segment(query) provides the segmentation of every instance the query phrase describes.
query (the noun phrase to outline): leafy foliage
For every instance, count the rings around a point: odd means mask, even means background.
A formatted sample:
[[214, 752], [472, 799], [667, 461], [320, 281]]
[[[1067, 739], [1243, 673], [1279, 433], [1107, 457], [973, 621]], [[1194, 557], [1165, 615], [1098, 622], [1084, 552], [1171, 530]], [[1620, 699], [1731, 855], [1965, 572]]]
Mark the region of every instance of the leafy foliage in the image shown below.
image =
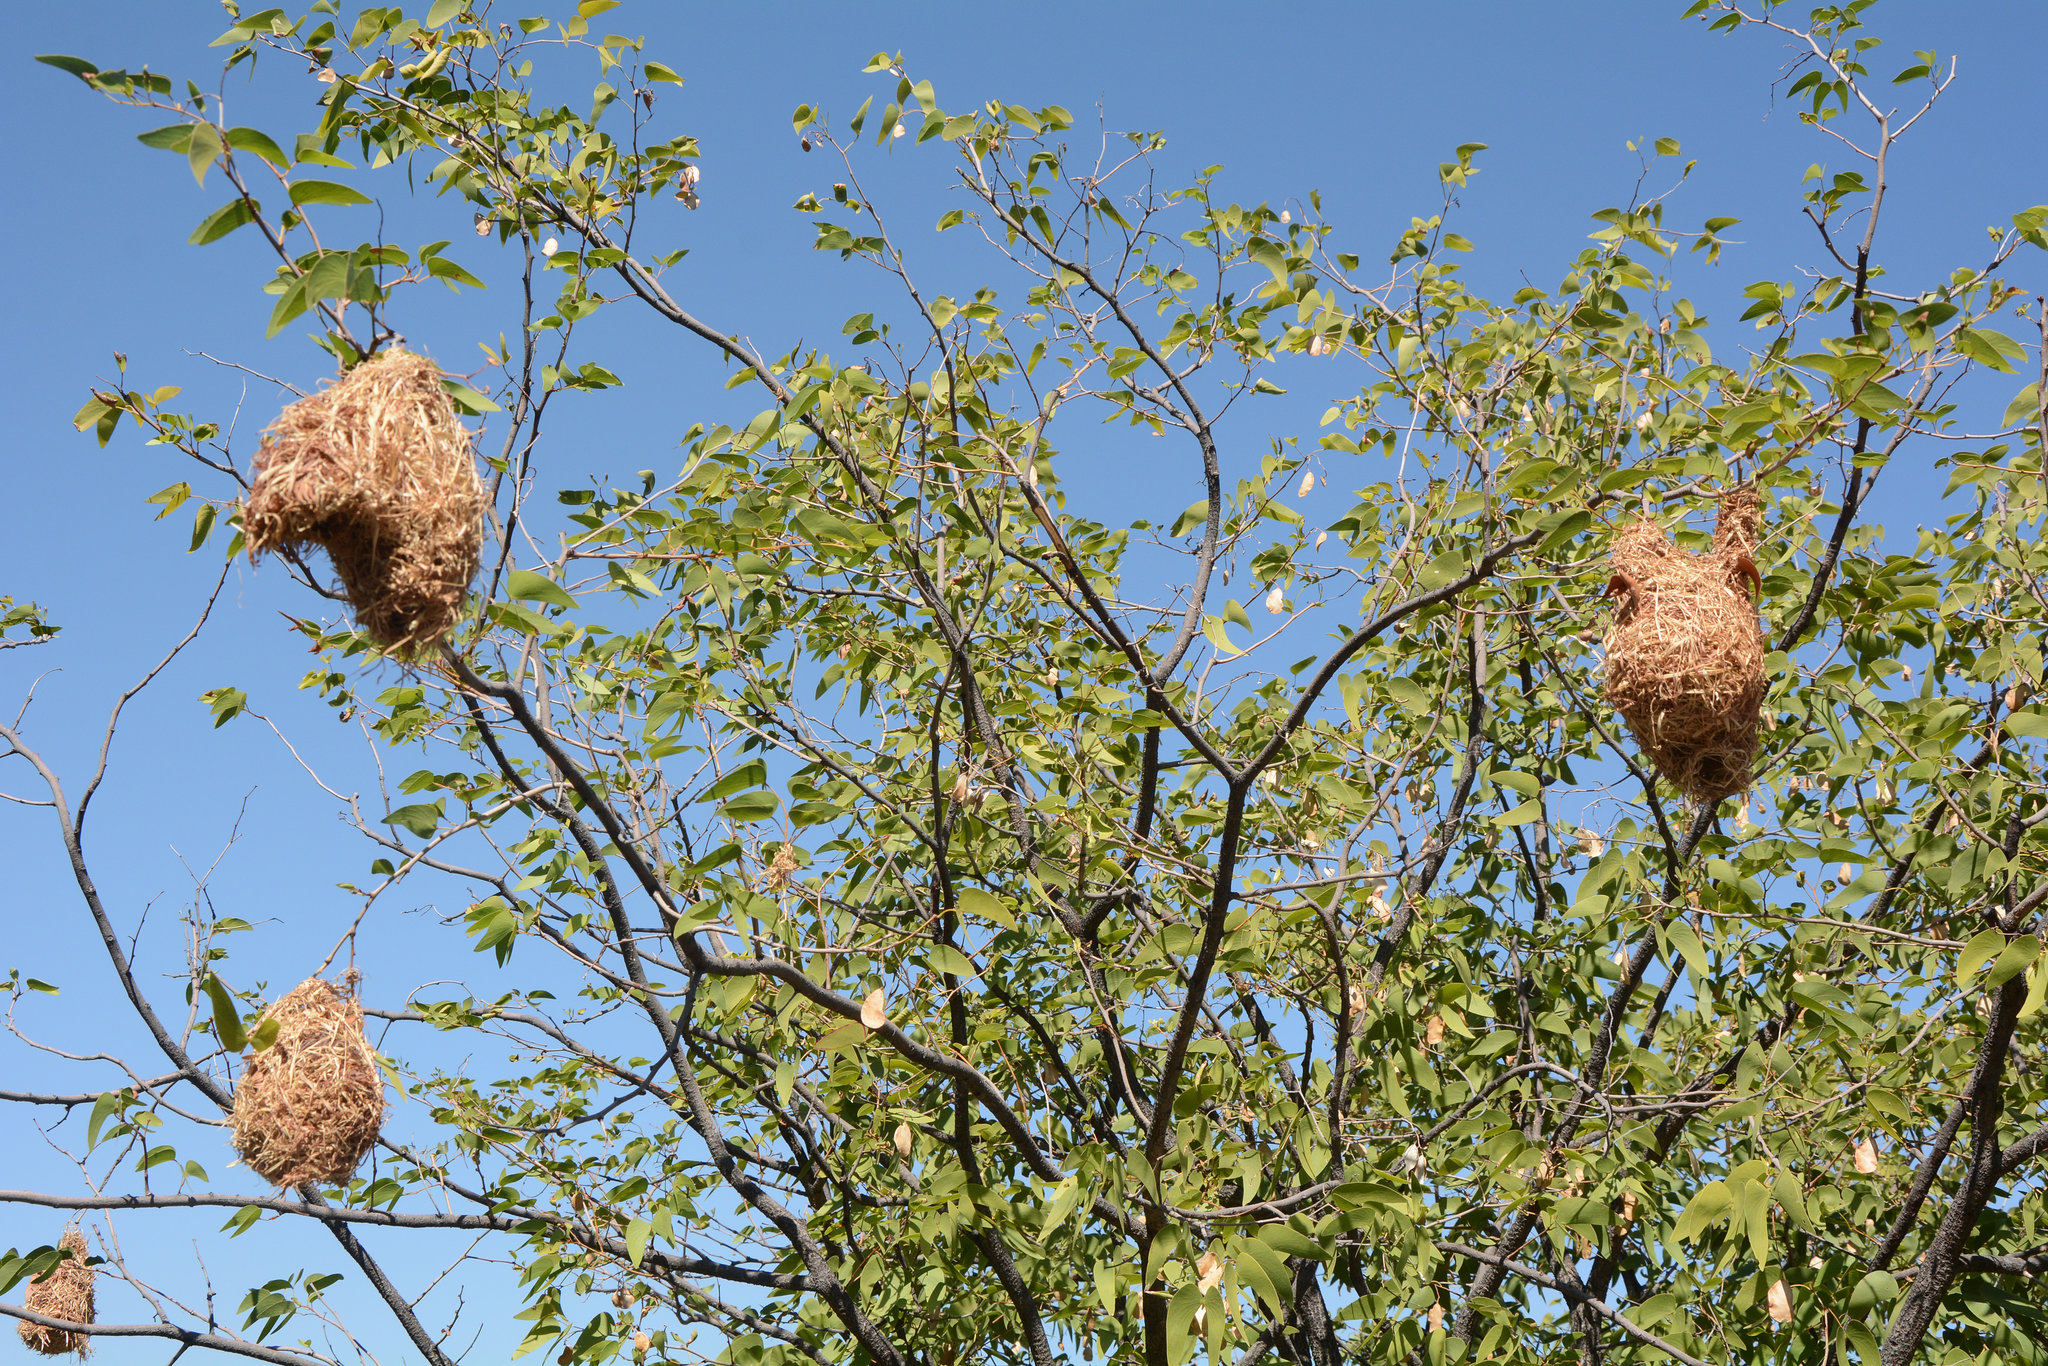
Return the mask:
[[[803, 200], [820, 249], [878, 269], [895, 294], [844, 324], [845, 347], [760, 355], [668, 292], [657, 206], [698, 203], [698, 143], [657, 133], [656, 88], [677, 74], [590, 26], [604, 0], [551, 27], [444, 0], [427, 11], [247, 15], [222, 37], [230, 65], [278, 56], [321, 73], [317, 123], [285, 138], [221, 125], [197, 90], [51, 57], [98, 92], [179, 120], [143, 138], [232, 187], [191, 240], [274, 250], [272, 332], [306, 322], [345, 364], [387, 342], [407, 285], [486, 283], [444, 249], [322, 245], [312, 231], [409, 167], [516, 257], [531, 323], [462, 404], [496, 428], [504, 528], [529, 520], [541, 418], [556, 395], [620, 382], [575, 334], [600, 309], [650, 309], [766, 405], [747, 423], [694, 425], [681, 469], [558, 492], [567, 536], [548, 559], [508, 532], [447, 657], [372, 695], [365, 637], [309, 619], [310, 688], [422, 762], [387, 815], [353, 817], [377, 852], [367, 899], [408, 878], [457, 877], [475, 890], [458, 930], [531, 984], [508, 997], [387, 1002], [384, 1019], [514, 1044], [521, 1070], [502, 1079], [389, 1062], [438, 1127], [392, 1143], [400, 1166], [330, 1193], [334, 1209], [496, 1232], [526, 1298], [524, 1351], [575, 1361], [1190, 1361], [1727, 1360], [2044, 1361], [2040, 909], [2048, 897], [2042, 758], [2043, 313], [2031, 293], [2048, 207], [2019, 208], [1980, 263], [1915, 286], [1877, 269], [1884, 163], [1807, 177], [1804, 206], [1838, 272], [1749, 286], [1743, 317], [1714, 326], [1673, 282], [1693, 252], [1716, 260], [1733, 219], [1675, 227], [1664, 195], [1601, 211], [1593, 241], [1546, 286], [1491, 301], [1466, 288], [1451, 219], [1485, 147], [1456, 148], [1436, 203], [1378, 257], [1320, 215], [1223, 201], [1213, 174], [1161, 190], [1147, 133], [1097, 153], [1067, 143], [1068, 111], [995, 102], [950, 113], [888, 53], [869, 63], [881, 92], [841, 124], [806, 104], [792, 122], [845, 178]], [[1697, 549], [1714, 496], [1742, 483], [1765, 495], [1766, 744], [1748, 797], [1690, 810], [1626, 746], [1597, 670], [1609, 539], [1625, 516], [1655, 512]], [[948, 158], [961, 205], [938, 224], [980, 233], [1001, 277], [968, 297], [930, 296], [857, 175], [868, 142]], [[1912, 124], [1873, 103], [1865, 3], [1816, 10], [1803, 25], [1700, 0], [1715, 28], [1774, 27], [1809, 53], [1789, 93], [1822, 132], [1859, 117], [1880, 156]], [[1083, 418], [1173, 439], [1148, 518], [1114, 526], [1079, 507]], [[104, 445], [123, 416], [213, 468], [201, 513], [192, 548], [236, 505], [220, 428], [164, 409], [176, 391], [104, 390], [78, 416]], [[1305, 375], [1346, 388], [1316, 432], [1244, 458], [1218, 432], [1232, 410]], [[1865, 519], [1873, 485], [1907, 459], [1949, 472], [1915, 545]], [[272, 1339], [331, 1282], [309, 1271], [249, 1291], [245, 1324]], [[243, 1037], [225, 947], [210, 947], [193, 979], [230, 1051]], [[602, 75], [587, 113], [539, 100], [540, 70], [594, 57]], [[152, 1111], [130, 1090], [92, 1112], [97, 1142], [140, 1142]], [[1346, 481], [1350, 509], [1314, 528], [1297, 503]], [[1897, 78], [1936, 100], [1950, 69], [1926, 52]], [[173, 1051], [183, 1081], [220, 1103], [229, 1078]], [[227, 686], [204, 698], [223, 725], [248, 705]], [[1998, 429], [1969, 431], [1993, 382]]]

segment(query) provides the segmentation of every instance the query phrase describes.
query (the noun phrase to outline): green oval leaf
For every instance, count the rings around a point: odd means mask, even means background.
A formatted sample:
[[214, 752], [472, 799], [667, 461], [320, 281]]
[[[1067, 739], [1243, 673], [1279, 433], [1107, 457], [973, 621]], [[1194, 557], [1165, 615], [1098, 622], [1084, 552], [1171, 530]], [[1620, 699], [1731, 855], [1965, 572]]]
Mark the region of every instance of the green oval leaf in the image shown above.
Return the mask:
[[576, 600], [557, 583], [535, 572], [515, 569], [508, 577], [507, 596], [517, 600], [532, 601], [565, 608], [577, 607]]
[[301, 206], [311, 204], [352, 205], [371, 204], [373, 200], [351, 187], [336, 182], [317, 180], [304, 180], [291, 183], [290, 194], [293, 204]]

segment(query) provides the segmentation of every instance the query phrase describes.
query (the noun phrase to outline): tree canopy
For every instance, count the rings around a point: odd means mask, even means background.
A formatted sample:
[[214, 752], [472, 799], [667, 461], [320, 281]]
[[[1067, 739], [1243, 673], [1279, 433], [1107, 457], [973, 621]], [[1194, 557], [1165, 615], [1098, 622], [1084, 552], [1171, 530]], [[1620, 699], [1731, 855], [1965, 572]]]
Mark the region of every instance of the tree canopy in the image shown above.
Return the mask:
[[[1792, 189], [1822, 266], [1749, 285], [1745, 313], [1710, 321], [1675, 281], [1718, 260], [1734, 220], [1680, 221], [1681, 148], [1646, 143], [1644, 186], [1545, 280], [1492, 300], [1468, 286], [1457, 201], [1487, 149], [1459, 145], [1397, 242], [1361, 242], [1306, 203], [1226, 203], [1216, 173], [1172, 181], [1156, 134], [1086, 131], [1065, 108], [963, 103], [884, 52], [856, 114], [797, 107], [792, 131], [827, 167], [797, 209], [874, 294], [828, 346], [697, 314], [669, 281], [688, 244], [699, 152], [657, 101], [683, 69], [604, 29], [605, 0], [550, 21], [434, 4], [234, 13], [225, 65], [320, 86], [303, 128], [236, 127], [197, 83], [61, 55], [42, 58], [162, 125], [141, 134], [226, 197], [190, 240], [252, 262], [274, 314], [349, 369], [385, 349], [448, 288], [491, 288], [505, 326], [483, 371], [449, 378], [491, 500], [483, 560], [455, 632], [432, 648], [388, 649], [356, 627], [318, 554], [267, 561], [300, 580], [308, 688], [366, 731], [361, 772], [326, 781], [369, 858], [351, 941], [410, 935], [422, 988], [373, 976], [358, 988], [396, 1105], [353, 1180], [276, 1191], [225, 1165], [223, 1121], [284, 989], [237, 969], [252, 937], [292, 942], [314, 976], [347, 963], [244, 908], [194, 900], [177, 962], [131, 957], [141, 909], [102, 898], [92, 872], [123, 840], [85, 817], [108, 769], [59, 772], [29, 710], [1, 724], [10, 841], [59, 839], [107, 955], [106, 1000], [144, 1023], [160, 1057], [71, 1060], [68, 1092], [0, 1092], [16, 1142], [40, 1126], [80, 1164], [73, 1190], [13, 1191], [0, 1289], [56, 1269], [64, 1217], [82, 1218], [98, 1273], [99, 1332], [281, 1363], [460, 1358], [456, 1293], [486, 1280], [520, 1302], [524, 1352], [578, 1363], [1339, 1362], [2048, 1362], [2044, 911], [2048, 887], [2042, 672], [2047, 207], [2015, 202], [1974, 258], [1916, 279], [1884, 270], [1892, 153], [1956, 78], [1946, 55], [1886, 58], [1865, 1], [1819, 8], [1698, 0], [1687, 21], [1795, 46], [1786, 88], [1824, 163]], [[1603, 690], [1614, 538], [1641, 517], [1702, 550], [1719, 503], [1743, 489], [1762, 502], [1753, 566], [1767, 681], [1751, 784], [1726, 800], [1688, 801], [1643, 755]], [[619, 383], [586, 319], [627, 310], [663, 323], [676, 356], [725, 366], [735, 407], [677, 417], [681, 458], [632, 482], [592, 478], [544, 432], [551, 405]], [[95, 385], [76, 422], [103, 446], [140, 436], [193, 462], [163, 503], [196, 509], [190, 553], [237, 557], [254, 447], [218, 414], [178, 412], [175, 377]], [[861, 175], [882, 154], [907, 155], [957, 197], [937, 228], [975, 241], [985, 283], [955, 297], [922, 285], [915, 243]], [[114, 1238], [193, 1206], [276, 1248], [278, 1279], [214, 1300], [185, 1255]], [[1161, 436], [1120, 520], [1090, 509], [1104, 424]], [[1339, 392], [1316, 428], [1249, 448], [1230, 414], [1299, 384]], [[0, 606], [9, 666], [67, 648], [18, 564]], [[1916, 538], [1870, 520], [1872, 489], [1899, 465], [1947, 474]], [[430, 196], [448, 241], [348, 244], [376, 197]], [[480, 1235], [440, 1282], [398, 1284], [377, 1251], [438, 1228]], [[389, 1317], [342, 1324], [326, 1291], [341, 1276], [370, 1287]], [[403, 886], [461, 903], [437, 930], [390, 918]], [[489, 997], [454, 988], [477, 953], [522, 985]], [[228, 685], [204, 698], [221, 724], [259, 725]], [[541, 97], [598, 66], [588, 111]], [[19, 1032], [50, 969], [11, 979]], [[1321, 525], [1300, 510], [1325, 487], [1353, 504]], [[172, 654], [207, 649], [211, 599]]]

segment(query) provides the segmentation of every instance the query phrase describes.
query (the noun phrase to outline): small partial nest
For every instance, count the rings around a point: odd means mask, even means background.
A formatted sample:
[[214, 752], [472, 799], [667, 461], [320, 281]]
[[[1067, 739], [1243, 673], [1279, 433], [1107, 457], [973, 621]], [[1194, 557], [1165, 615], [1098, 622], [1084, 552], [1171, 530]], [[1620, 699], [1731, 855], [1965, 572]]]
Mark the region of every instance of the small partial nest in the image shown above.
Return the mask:
[[250, 556], [316, 544], [327, 550], [362, 629], [388, 647], [418, 653], [438, 642], [460, 619], [463, 596], [478, 567], [484, 501], [468, 431], [461, 424], [432, 361], [395, 347], [362, 362], [325, 388], [286, 407], [264, 435], [243, 517]]
[[1762, 588], [1753, 557], [1762, 516], [1755, 491], [1741, 487], [1722, 496], [1713, 549], [1701, 556], [1674, 547], [1656, 522], [1645, 515], [1622, 529], [1613, 546], [1608, 594], [1620, 600], [1607, 638], [1606, 693], [1657, 770], [1691, 800], [1708, 806], [1749, 786], [1765, 685], [1763, 632], [1751, 596]]
[[378, 1135], [384, 1112], [383, 1085], [363, 1030], [361, 1006], [320, 978], [310, 978], [273, 1004], [264, 1015], [279, 1026], [272, 1045], [254, 1055], [234, 1096], [233, 1143], [249, 1169], [282, 1188], [306, 1183], [337, 1184], [347, 1181]]
[[[43, 1316], [79, 1324], [95, 1323], [94, 1288], [95, 1271], [87, 1265], [88, 1247], [82, 1232], [75, 1228], [67, 1230], [58, 1245], [72, 1254], [40, 1280], [32, 1281], [24, 1293], [23, 1308]], [[82, 1359], [93, 1353], [89, 1334], [47, 1327], [24, 1320], [18, 1324], [18, 1335], [31, 1351], [51, 1357], [73, 1352]]]

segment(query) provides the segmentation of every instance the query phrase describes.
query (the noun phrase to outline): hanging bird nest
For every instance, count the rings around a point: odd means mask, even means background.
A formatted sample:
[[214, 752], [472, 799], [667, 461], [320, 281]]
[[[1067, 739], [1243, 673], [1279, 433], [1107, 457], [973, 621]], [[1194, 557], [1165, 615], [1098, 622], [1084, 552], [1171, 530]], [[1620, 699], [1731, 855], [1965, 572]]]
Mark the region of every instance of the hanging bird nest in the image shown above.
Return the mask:
[[[94, 1290], [95, 1271], [87, 1264], [88, 1246], [82, 1232], [74, 1227], [66, 1231], [58, 1245], [72, 1254], [42, 1278], [31, 1282], [24, 1293], [23, 1308], [46, 1317], [81, 1324], [95, 1323]], [[85, 1333], [53, 1328], [23, 1320], [18, 1325], [18, 1334], [29, 1350], [48, 1357], [72, 1353], [83, 1359], [92, 1355], [91, 1337]]]
[[396, 347], [369, 358], [321, 390], [288, 406], [265, 433], [244, 510], [244, 529], [252, 560], [264, 553], [315, 545], [326, 549], [362, 629], [389, 648], [416, 653], [429, 649], [460, 619], [463, 597], [478, 568], [484, 501], [468, 430], [462, 426], [432, 361]]
[[234, 1145], [249, 1169], [282, 1188], [306, 1183], [337, 1184], [347, 1181], [378, 1135], [384, 1112], [383, 1084], [363, 1030], [361, 1006], [320, 978], [309, 978], [266, 1010], [264, 1019], [278, 1024], [271, 1046], [254, 1054], [235, 1093], [232, 1120]]
[[1752, 597], [1762, 589], [1753, 558], [1761, 522], [1761, 506], [1755, 491], [1744, 486], [1722, 496], [1713, 547], [1699, 556], [1673, 546], [1655, 520], [1646, 515], [1623, 527], [1613, 544], [1608, 595], [1619, 600], [1606, 642], [1606, 694], [1658, 771], [1689, 799], [1707, 806], [1749, 786], [1765, 687], [1763, 634]]

